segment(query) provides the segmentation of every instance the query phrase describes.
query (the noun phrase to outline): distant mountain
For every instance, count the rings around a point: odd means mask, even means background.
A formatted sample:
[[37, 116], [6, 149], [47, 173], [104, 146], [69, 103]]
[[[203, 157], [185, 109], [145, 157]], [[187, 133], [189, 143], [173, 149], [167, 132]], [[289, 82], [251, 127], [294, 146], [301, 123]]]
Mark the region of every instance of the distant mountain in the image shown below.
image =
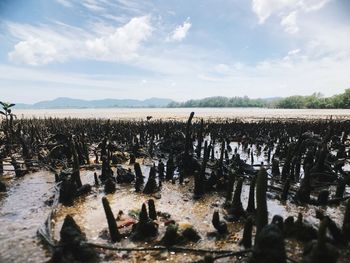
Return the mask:
[[143, 100], [127, 99], [114, 99], [92, 100], [84, 100], [62, 97], [49, 101], [43, 101], [33, 104], [16, 104], [15, 108], [20, 109], [47, 109], [80, 108], [111, 108], [115, 107], [134, 108], [166, 107], [173, 108], [223, 108], [246, 107], [273, 108], [279, 108], [294, 109], [298, 108], [307, 109], [350, 109], [350, 88], [347, 88], [343, 93], [334, 95], [330, 97], [324, 97], [319, 92], [308, 96], [301, 96], [297, 95], [293, 96], [285, 97], [249, 98], [248, 96], [240, 97], [228, 97], [220, 96], [208, 97], [200, 99], [193, 99], [182, 102], [177, 102], [170, 99], [162, 98], [152, 98]]
[[65, 97], [61, 97], [53, 100], [45, 101], [38, 102], [34, 104], [26, 104], [20, 103], [16, 104], [15, 109], [52, 109], [75, 108], [103, 108], [124, 107], [128, 108], [145, 107], [165, 107], [169, 104], [173, 102], [173, 100], [164, 98], [150, 98], [145, 100], [127, 99], [112, 99], [92, 100], [88, 100], [74, 99]]

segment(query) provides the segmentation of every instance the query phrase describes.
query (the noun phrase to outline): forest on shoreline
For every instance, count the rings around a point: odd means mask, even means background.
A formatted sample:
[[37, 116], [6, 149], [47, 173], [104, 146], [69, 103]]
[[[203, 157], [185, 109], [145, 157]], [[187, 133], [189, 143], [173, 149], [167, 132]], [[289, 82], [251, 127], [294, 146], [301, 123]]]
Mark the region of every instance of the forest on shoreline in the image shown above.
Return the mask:
[[241, 97], [232, 97], [216, 96], [199, 99], [193, 99], [182, 102], [178, 102], [168, 98], [151, 98], [143, 100], [131, 99], [114, 99], [112, 98], [96, 100], [86, 100], [74, 98], [62, 97], [46, 101], [42, 101], [32, 104], [15, 103], [14, 109], [78, 109], [101, 108], [235, 108], [239, 107], [244, 108], [266, 108], [289, 109], [350, 109], [350, 87], [342, 93], [327, 97], [324, 96], [320, 93], [314, 93], [308, 96], [304, 96], [298, 95], [286, 97], [262, 98], [258, 98], [254, 99], [247, 96]]
[[218, 96], [195, 100], [190, 100], [183, 102], [172, 102], [166, 107], [173, 108], [218, 107], [248, 107], [271, 108], [294, 109], [350, 109], [350, 88], [344, 91], [344, 93], [339, 94], [329, 97], [325, 97], [320, 93], [314, 93], [308, 96], [302, 96], [298, 95], [282, 98], [252, 99], [246, 96], [242, 97], [228, 97]]

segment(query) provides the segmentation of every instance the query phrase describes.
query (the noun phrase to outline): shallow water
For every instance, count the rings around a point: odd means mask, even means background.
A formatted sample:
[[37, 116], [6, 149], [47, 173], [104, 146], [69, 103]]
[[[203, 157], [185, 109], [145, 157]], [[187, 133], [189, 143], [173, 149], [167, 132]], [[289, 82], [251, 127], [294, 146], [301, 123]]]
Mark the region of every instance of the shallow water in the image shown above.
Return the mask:
[[[0, 195], [0, 262], [45, 262], [51, 257], [47, 249], [41, 243], [35, 232], [45, 220], [51, 208], [44, 203], [53, 195], [54, 178], [53, 174], [47, 171], [39, 171], [18, 179], [13, 178], [13, 172], [8, 172], [5, 176], [9, 192]], [[191, 177], [182, 187], [178, 183], [164, 182], [160, 193], [161, 199], [140, 193], [135, 193], [133, 185], [117, 185], [117, 192], [107, 195], [115, 217], [121, 209], [125, 215], [141, 208], [142, 203], [151, 198], [154, 198], [157, 211], [169, 213], [174, 220], [182, 226], [193, 225], [202, 238], [198, 243], [185, 245], [189, 247], [211, 249], [240, 250], [239, 241], [242, 237], [243, 223], [228, 223], [230, 233], [225, 239], [217, 240], [216, 238], [208, 237], [208, 233], [215, 231], [211, 223], [213, 212], [218, 208], [221, 217], [226, 213], [222, 206], [226, 200], [223, 193], [212, 193], [204, 195], [201, 200], [193, 200], [193, 181]], [[74, 205], [70, 207], [59, 205], [53, 221], [53, 236], [59, 241], [59, 233], [65, 216], [70, 213], [86, 234], [89, 242], [103, 244], [112, 245], [102, 232], [107, 229], [107, 223], [101, 199], [104, 195], [103, 187], [94, 187], [90, 194], [75, 201]], [[132, 252], [134, 253], [100, 251], [102, 261], [117, 262], [138, 262], [142, 261], [157, 262], [192, 262], [203, 258], [203, 254], [164, 252]], [[274, 199], [268, 199], [269, 220], [276, 214], [284, 217], [291, 216], [297, 217], [300, 211], [303, 215], [305, 220], [318, 227], [319, 222], [315, 217], [315, 205], [297, 206], [288, 201], [284, 203]], [[127, 238], [116, 244], [117, 247], [145, 247], [157, 244], [165, 231], [164, 221], [159, 221], [159, 237], [150, 243], [140, 242], [132, 242]], [[341, 226], [345, 207], [339, 206], [318, 207], [325, 211], [337, 224]], [[286, 240], [286, 248], [289, 256], [299, 261], [302, 255], [302, 243]], [[158, 160], [139, 159], [146, 183], [151, 165]], [[93, 172], [100, 174], [101, 170], [81, 170], [81, 178], [83, 182], [93, 184]], [[247, 207], [249, 188], [247, 182], [243, 185], [242, 196], [243, 207]], [[254, 147], [255, 157], [255, 165], [267, 159], [263, 154], [257, 155]], [[247, 153], [240, 151], [241, 158], [250, 163]], [[217, 262], [229, 262], [233, 259], [222, 259]], [[231, 143], [232, 150], [236, 147], [238, 143]], [[218, 148], [216, 148], [216, 157], [220, 156]], [[274, 182], [275, 186], [282, 187], [278, 182]], [[129, 168], [127, 163], [122, 167]], [[349, 188], [346, 195], [350, 194]], [[277, 195], [273, 191], [271, 195]], [[229, 153], [231, 158], [233, 153]], [[347, 262], [343, 257], [343, 262]]]
[[[9, 192], [2, 195], [0, 201], [0, 256], [1, 262], [43, 262], [49, 259], [49, 254], [47, 250], [40, 242], [36, 234], [37, 229], [44, 221], [50, 210], [49, 206], [45, 205], [45, 201], [51, 197], [53, 192], [53, 174], [46, 171], [29, 174], [23, 178], [11, 180]], [[230, 233], [227, 238], [220, 240], [209, 238], [207, 234], [215, 231], [211, 223], [212, 214], [217, 208], [224, 216], [225, 210], [221, 207], [225, 201], [223, 194], [219, 193], [206, 194], [201, 200], [193, 200], [193, 183], [192, 179], [180, 187], [178, 183], [164, 182], [161, 192], [161, 198], [157, 199], [153, 196], [135, 193], [133, 186], [127, 185], [118, 185], [116, 193], [107, 195], [115, 217], [121, 209], [126, 216], [130, 211], [140, 210], [142, 203], [153, 197], [155, 201], [157, 211], [169, 213], [174, 220], [182, 226], [193, 225], [202, 238], [197, 244], [188, 244], [185, 246], [206, 249], [216, 249], [239, 250], [243, 249], [238, 243], [242, 236], [243, 224], [239, 222], [228, 224]], [[70, 207], [59, 205], [54, 220], [53, 236], [59, 241], [59, 232], [65, 216], [70, 213], [86, 234], [89, 242], [112, 245], [101, 233], [107, 229], [107, 223], [102, 205], [101, 199], [104, 195], [103, 187], [93, 187], [92, 193], [75, 201], [74, 205]], [[116, 262], [137, 262], [141, 261], [162, 262], [176, 261], [181, 262], [191, 262], [202, 258], [203, 254], [178, 253], [170, 252], [141, 252], [133, 253], [104, 251], [102, 255], [103, 261]], [[285, 217], [292, 215], [296, 217], [300, 211], [304, 215], [304, 219], [317, 226], [319, 221], [315, 218], [315, 207], [310, 205], [301, 207], [297, 207], [289, 202], [286, 204], [274, 199], [268, 199], [269, 219], [278, 214]], [[153, 244], [157, 244], [164, 233], [166, 227], [163, 221], [159, 221], [159, 235], [157, 239], [149, 244], [142, 242], [132, 242], [127, 239], [115, 245], [119, 247], [146, 247]], [[288, 240], [286, 248], [292, 258], [300, 261], [302, 253], [302, 247], [300, 243]], [[323, 208], [339, 225], [343, 221], [344, 206]], [[81, 171], [82, 182], [93, 184], [93, 175], [95, 171], [99, 174], [100, 170]], [[243, 207], [246, 207], [248, 201], [249, 185], [244, 183], [242, 194]], [[151, 163], [146, 161], [142, 168], [146, 182]], [[217, 262], [227, 262], [229, 259], [223, 259]], [[124, 168], [130, 167], [125, 163]]]
[[7, 193], [0, 193], [0, 262], [43, 262], [49, 259], [50, 255], [41, 243], [36, 234], [39, 227], [43, 222], [51, 208], [44, 203], [49, 199], [51, 193], [50, 188], [53, 188], [54, 176], [46, 171], [41, 171], [27, 175], [22, 178], [14, 179], [10, 181], [6, 180], [9, 189]]
[[[161, 192], [161, 199], [155, 199], [154, 196], [135, 193], [133, 186], [118, 185], [116, 193], [107, 195], [115, 217], [121, 209], [126, 215], [131, 211], [139, 210], [142, 204], [152, 197], [154, 199], [157, 211], [169, 213], [174, 220], [180, 225], [193, 225], [203, 239], [194, 244], [191, 243], [186, 246], [195, 248], [210, 249], [239, 250], [244, 249], [239, 245], [239, 241], [242, 237], [244, 224], [240, 222], [228, 223], [230, 233], [225, 239], [219, 240], [206, 236], [211, 232], [216, 232], [211, 223], [212, 215], [215, 210], [219, 210], [221, 217], [227, 213], [222, 207], [225, 201], [224, 193], [212, 193], [204, 195], [200, 200], [193, 200], [193, 180], [188, 180], [187, 183], [181, 186], [178, 183], [164, 182]], [[65, 207], [60, 205], [56, 218], [54, 230], [54, 237], [59, 240], [59, 232], [66, 214], [71, 214], [76, 221], [86, 233], [88, 240], [94, 243], [111, 245], [106, 238], [101, 238], [101, 232], [107, 229], [107, 223], [102, 205], [101, 199], [104, 195], [102, 187], [94, 187], [93, 193], [86, 197], [82, 198], [70, 207]], [[280, 215], [284, 217], [292, 216], [297, 217], [299, 212], [303, 214], [305, 220], [317, 227], [318, 227], [318, 221], [315, 217], [315, 206], [310, 205], [298, 207], [290, 202], [284, 203], [274, 199], [268, 200], [269, 220], [275, 215]], [[202, 258], [203, 255], [199, 255], [186, 253], [170, 253], [166, 252], [162, 253], [156, 252], [151, 258], [147, 258], [147, 261], [156, 262], [176, 261], [179, 262], [191, 262]], [[163, 222], [159, 222], [159, 235], [157, 239], [149, 244], [142, 242], [131, 242], [128, 238], [115, 245], [118, 247], [129, 247], [146, 246], [157, 244], [164, 233], [166, 227]], [[332, 217], [332, 219], [340, 225], [342, 222], [345, 206], [333, 207], [330, 206], [325, 208], [317, 207]], [[287, 249], [289, 256], [296, 260], [301, 260], [302, 252], [302, 247], [301, 243], [289, 240], [287, 242]], [[124, 254], [122, 253], [114, 258], [115, 261], [123, 261], [128, 262], [131, 260], [136, 262], [142, 259], [148, 253], [134, 253]], [[241, 197], [244, 209], [248, 204], [249, 184], [244, 184]], [[93, 171], [84, 171], [82, 174], [83, 183], [89, 183], [93, 184]], [[150, 166], [142, 166], [143, 173], [146, 175], [145, 182], [147, 177]], [[224, 259], [218, 262], [228, 262]], [[129, 168], [128, 164], [123, 167]]]
[[334, 119], [350, 119], [350, 109], [277, 109], [255, 108], [108, 108], [104, 109], [48, 109], [26, 110], [15, 110], [15, 114], [20, 118], [29, 118], [33, 117], [40, 118], [51, 117], [64, 118], [68, 117], [75, 118], [92, 118], [115, 119], [146, 119], [147, 116], [151, 116], [155, 119], [176, 119], [183, 120], [188, 118], [190, 112], [194, 111], [195, 115], [194, 119], [199, 118], [209, 119], [228, 118], [235, 118], [253, 120], [266, 118], [267, 119], [281, 118], [284, 119], [324, 119], [332, 117]]

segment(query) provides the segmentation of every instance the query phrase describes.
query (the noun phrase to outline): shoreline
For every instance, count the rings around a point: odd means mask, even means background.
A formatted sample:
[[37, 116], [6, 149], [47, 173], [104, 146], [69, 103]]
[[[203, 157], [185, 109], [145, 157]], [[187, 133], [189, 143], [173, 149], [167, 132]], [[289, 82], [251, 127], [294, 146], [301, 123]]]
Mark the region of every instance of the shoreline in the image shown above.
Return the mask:
[[257, 108], [101, 108], [97, 109], [46, 109], [24, 110], [13, 110], [18, 119], [39, 118], [67, 118], [90, 119], [132, 120], [143, 120], [152, 115], [152, 120], [183, 120], [188, 118], [190, 112], [195, 111], [194, 119], [219, 120], [231, 119], [252, 120], [261, 120], [265, 119], [274, 120], [274, 119], [281, 120], [285, 119], [289, 120], [318, 119], [331, 119], [350, 120], [350, 109], [279, 109]]

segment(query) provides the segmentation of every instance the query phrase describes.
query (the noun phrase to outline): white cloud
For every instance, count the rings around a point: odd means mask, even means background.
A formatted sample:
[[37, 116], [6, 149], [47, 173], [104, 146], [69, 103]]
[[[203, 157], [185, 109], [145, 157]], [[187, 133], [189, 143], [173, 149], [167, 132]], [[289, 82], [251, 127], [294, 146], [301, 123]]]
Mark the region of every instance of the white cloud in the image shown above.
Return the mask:
[[9, 52], [8, 57], [11, 62], [22, 64], [36, 65], [47, 64], [53, 62], [61, 62], [65, 61], [69, 58], [71, 58], [83, 56], [84, 51], [82, 47], [81, 39], [91, 37], [88, 33], [80, 29], [62, 24], [58, 28], [60, 30], [53, 30], [47, 26], [33, 26], [25, 24], [7, 23], [9, 31], [15, 38], [20, 39], [20, 40], [14, 47], [13, 51]]
[[136, 14], [141, 14], [145, 12], [143, 11], [153, 8], [153, 4], [152, 3], [148, 1], [130, 0], [115, 0], [108, 3], [115, 6], [124, 10], [123, 14], [125, 11]]
[[103, 37], [97, 38], [93, 40], [87, 40], [86, 43], [87, 50], [93, 54], [96, 59], [107, 60], [113, 59], [114, 60], [128, 60], [137, 57], [137, 51], [143, 41], [147, 40], [152, 33], [153, 29], [150, 23], [150, 19], [147, 15], [143, 17], [134, 18], [128, 23], [125, 26], [117, 28], [114, 33]]
[[300, 53], [302, 51], [299, 49], [292, 49], [294, 50], [290, 50], [287, 55], [282, 59], [284, 60], [290, 60], [297, 57]]
[[105, 8], [100, 6], [96, 4], [84, 3], [82, 3], [83, 6], [92, 11], [98, 12], [103, 11], [105, 11]]
[[[108, 74], [99, 76], [89, 75], [83, 75], [75, 73], [57, 73], [41, 68], [25, 68], [4, 66], [0, 65], [0, 82], [2, 87], [9, 86], [13, 87], [18, 86], [17, 90], [12, 87], [8, 93], [2, 91], [2, 95], [9, 101], [27, 100], [29, 95], [35, 100], [43, 99], [47, 96], [56, 97], [66, 94], [87, 99], [96, 97], [100, 98], [111, 97], [128, 98], [132, 97], [145, 98], [154, 96], [181, 99], [199, 98], [221, 94], [227, 96], [239, 96], [246, 95], [254, 97], [287, 96], [297, 94], [307, 95], [319, 90], [327, 96], [342, 92], [346, 88], [350, 86], [348, 70], [350, 66], [350, 57], [309, 58], [303, 53], [310, 51], [296, 48], [289, 51], [287, 55], [289, 59], [264, 60], [254, 65], [245, 65], [238, 68], [235, 63], [231, 65], [224, 60], [222, 64], [217, 64], [212, 61], [199, 63], [189, 56], [177, 57], [171, 57], [161, 53], [157, 56], [141, 57], [138, 61], [145, 63], [140, 66], [163, 74], [141, 76]], [[33, 94], [23, 93], [27, 96], [21, 96], [20, 91], [30, 87]], [[200, 57], [203, 51], [192, 50], [194, 57]], [[225, 74], [218, 75], [217, 69]], [[147, 90], [143, 84], [152, 87]]]
[[296, 19], [297, 17], [297, 12], [295, 11], [293, 11], [286, 16], [282, 18], [281, 22], [281, 26], [284, 27], [285, 32], [286, 32], [290, 34], [294, 34], [298, 33], [299, 29], [297, 25]]
[[332, 0], [306, 0], [302, 1], [299, 1], [298, 4], [303, 11], [308, 12], [316, 11], [324, 7], [327, 3], [331, 1]]
[[297, 15], [312, 12], [319, 10], [332, 0], [252, 0], [252, 8], [253, 12], [258, 16], [259, 24], [263, 24], [269, 17], [274, 16], [281, 19], [280, 23], [286, 33], [291, 34], [295, 34], [299, 32], [299, 27], [297, 24]]
[[149, 16], [131, 18], [129, 22], [122, 26], [116, 28], [103, 31], [104, 35], [94, 35], [81, 29], [62, 25], [57, 29], [53, 30], [45, 26], [33, 26], [22, 24], [8, 24], [9, 30], [11, 34], [20, 40], [9, 54], [10, 61], [23, 64], [36, 65], [47, 64], [53, 62], [62, 62], [72, 58], [85, 59], [92, 59], [108, 61], [125, 61], [137, 57], [137, 53], [142, 43], [148, 39], [151, 35], [153, 30]]
[[[350, 85], [348, 77], [347, 69], [350, 65], [350, 58], [340, 60], [336, 58], [329, 58], [326, 60], [310, 60], [305, 57], [300, 50], [296, 49], [288, 53], [289, 59], [266, 60], [258, 63], [254, 66], [246, 66], [238, 71], [232, 70], [227, 74], [220, 77], [212, 76], [215, 72], [197, 75], [205, 84], [197, 84], [201, 89], [201, 97], [217, 95], [219, 91], [226, 96], [238, 96], [246, 95], [253, 97], [286, 96], [299, 94], [302, 95], [308, 95], [319, 90], [327, 96], [342, 92]], [[216, 83], [214, 91], [210, 92], [207, 88], [212, 85], [209, 83]]]
[[210, 76], [210, 75], [203, 74], [199, 74], [198, 77], [200, 79], [205, 81], [214, 82], [221, 82], [226, 80], [223, 78]]
[[243, 69], [244, 69], [244, 65], [240, 62], [237, 62], [233, 64], [224, 64], [222, 63], [214, 66], [213, 69], [214, 72], [222, 76], [223, 75], [225, 75], [236, 74], [238, 70], [239, 71]]
[[272, 15], [286, 8], [289, 8], [296, 5], [297, 4], [299, 0], [252, 0], [252, 8], [254, 12], [258, 17], [260, 25], [261, 24], [262, 24]]
[[62, 5], [66, 7], [72, 7], [73, 6], [71, 2], [68, 0], [57, 0], [55, 1]]
[[221, 63], [222, 64], [219, 64], [214, 67], [214, 71], [220, 74], [226, 74], [232, 71], [231, 70], [231, 69], [229, 65]]
[[329, 57], [341, 59], [348, 58], [350, 59], [350, 34], [347, 32], [350, 32], [350, 25], [343, 25], [326, 21], [324, 23], [317, 21], [313, 22], [308, 22], [304, 24], [305, 32], [303, 36], [306, 40], [305, 48], [307, 52], [309, 57], [313, 59], [321, 59]]
[[[116, 13], [111, 10], [115, 8], [121, 9], [127, 12], [132, 13], [139, 15], [144, 13], [145, 7], [149, 7], [153, 5], [146, 1], [130, 0], [76, 0], [54, 0], [65, 7], [72, 7], [73, 5], [77, 6], [79, 5], [91, 11], [103, 16], [106, 14], [105, 13], [112, 16], [116, 14]], [[112, 11], [110, 14], [107, 13], [110, 11]]]
[[[226, 96], [245, 95], [256, 97], [283, 96], [295, 94], [309, 94], [315, 91], [320, 91], [329, 95], [339, 92], [350, 85], [347, 71], [350, 67], [350, 26], [323, 17], [309, 16], [305, 14], [323, 7], [327, 1], [255, 0], [252, 2], [261, 3], [255, 7], [261, 18], [262, 23], [272, 16], [271, 21], [279, 21], [282, 28], [291, 33], [298, 31], [298, 34], [286, 44], [277, 38], [279, 47], [275, 54], [265, 52], [266, 59], [259, 62], [249, 61], [240, 63], [231, 51], [209, 49], [206, 45], [164, 45], [164, 41], [153, 41], [150, 46], [143, 44], [154, 39], [153, 34], [162, 39], [170, 30], [166, 30], [162, 20], [143, 16], [129, 19], [127, 15], [120, 17], [105, 15], [109, 24], [103, 19], [94, 19], [83, 29], [56, 22], [49, 25], [34, 25], [7, 23], [10, 32], [18, 41], [8, 56], [11, 61], [22, 64], [39, 65], [76, 59], [83, 59], [121, 62], [147, 71], [134, 71], [128, 67], [126, 76], [105, 75], [98, 77], [67, 73], [49, 74], [44, 67], [30, 69], [17, 67], [18, 71], [0, 67], [0, 86], [9, 86], [22, 85], [22, 90], [29, 86], [40, 95], [34, 87], [38, 86], [43, 90], [54, 87], [59, 95], [59, 87], [71, 96], [70, 88], [79, 89], [79, 96], [130, 97], [130, 90], [134, 91], [131, 96], [147, 97], [158, 96], [187, 99], [222, 94]], [[191, 26], [191, 22], [187, 20], [168, 35], [169, 41], [181, 41], [186, 37]], [[117, 3], [117, 1], [102, 0], [83, 3], [98, 4], [107, 9], [102, 3]], [[286, 47], [290, 48], [278, 59], [270, 59], [269, 55], [274, 56]], [[127, 0], [119, 0], [118, 2], [130, 3]], [[96, 66], [92, 60], [89, 65]], [[54, 96], [51, 92], [45, 96]], [[89, 93], [81, 92], [86, 89]], [[176, 35], [175, 39], [169, 39]]]
[[126, 23], [128, 19], [127, 17], [122, 15], [118, 16], [110, 14], [101, 14], [101, 16], [107, 19], [118, 22], [119, 23]]
[[25, 64], [33, 65], [46, 64], [58, 59], [57, 54], [57, 50], [53, 44], [54, 43], [47, 42], [41, 39], [31, 37], [25, 41], [22, 41], [15, 45], [14, 51], [10, 52], [9, 55], [10, 60], [18, 63]]
[[188, 32], [192, 25], [189, 18], [187, 18], [187, 20], [181, 25], [177, 26], [173, 32], [168, 36], [167, 41], [181, 41], [187, 36]]

